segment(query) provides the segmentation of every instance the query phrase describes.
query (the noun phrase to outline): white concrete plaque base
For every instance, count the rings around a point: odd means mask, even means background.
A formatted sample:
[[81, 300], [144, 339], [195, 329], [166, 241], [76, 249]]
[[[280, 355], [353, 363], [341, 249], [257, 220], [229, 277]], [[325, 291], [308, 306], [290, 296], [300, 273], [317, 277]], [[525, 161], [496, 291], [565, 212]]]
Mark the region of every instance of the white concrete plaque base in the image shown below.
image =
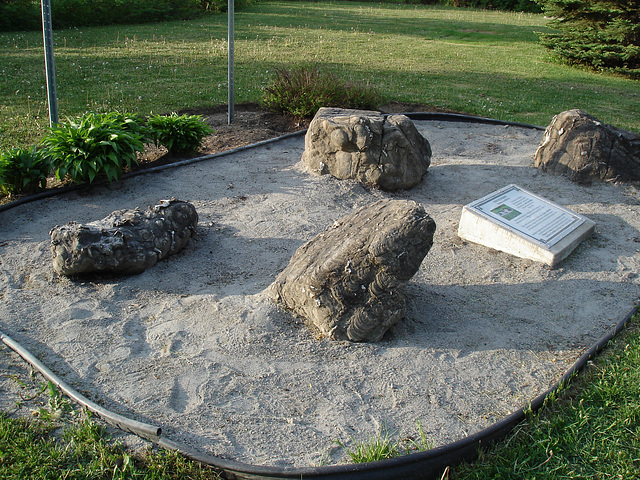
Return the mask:
[[514, 255], [554, 266], [567, 257], [577, 245], [593, 233], [596, 224], [591, 220], [559, 206], [516, 185], [509, 185], [463, 207], [457, 235], [463, 239]]

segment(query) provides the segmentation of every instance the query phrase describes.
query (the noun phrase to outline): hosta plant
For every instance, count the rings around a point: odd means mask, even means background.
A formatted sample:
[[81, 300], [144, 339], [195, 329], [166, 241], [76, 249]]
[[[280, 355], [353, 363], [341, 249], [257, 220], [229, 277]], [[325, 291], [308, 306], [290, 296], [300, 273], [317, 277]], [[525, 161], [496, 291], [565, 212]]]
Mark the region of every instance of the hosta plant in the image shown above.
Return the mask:
[[91, 182], [98, 177], [105, 177], [111, 182], [119, 180], [125, 169], [129, 169], [138, 162], [137, 153], [144, 151], [144, 145], [148, 138], [149, 131], [141, 117], [134, 115], [127, 115], [115, 112], [101, 114], [89, 112], [76, 120], [69, 120], [65, 123], [53, 126], [50, 132], [42, 141], [51, 159], [58, 179], [68, 179], [75, 183]]
[[33, 147], [30, 149], [22, 149], [16, 148], [0, 152], [0, 194], [5, 195], [10, 195], [24, 193], [32, 193], [37, 192], [46, 188], [47, 177], [51, 169], [51, 164], [49, 159], [42, 151]]
[[170, 153], [184, 153], [196, 150], [204, 137], [213, 133], [211, 127], [205, 123], [200, 115], [180, 115], [173, 113], [167, 116], [159, 115], [153, 115], [147, 119], [147, 123], [151, 130], [151, 135], [157, 145], [164, 145]]

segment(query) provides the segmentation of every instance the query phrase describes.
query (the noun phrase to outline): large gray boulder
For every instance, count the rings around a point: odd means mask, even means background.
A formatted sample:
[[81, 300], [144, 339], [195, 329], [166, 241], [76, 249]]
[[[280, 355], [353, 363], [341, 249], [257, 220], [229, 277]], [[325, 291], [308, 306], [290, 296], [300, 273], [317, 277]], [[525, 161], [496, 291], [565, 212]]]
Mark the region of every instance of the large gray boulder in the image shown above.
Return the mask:
[[198, 221], [198, 216], [194, 206], [181, 200], [161, 200], [159, 204], [144, 211], [137, 209], [116, 211], [101, 220], [85, 224], [71, 222], [61, 226], [56, 226], [50, 231], [53, 268], [58, 274], [69, 275], [103, 272], [126, 274], [139, 273], [152, 266], [158, 261], [181, 250], [195, 231]]
[[605, 124], [594, 117], [578, 109], [574, 109], [557, 114], [545, 131], [543, 139], [535, 154], [534, 161], [535, 166], [553, 174], [563, 174], [578, 183], [590, 183], [594, 181], [606, 181], [611, 182], [640, 180], [640, 135]]
[[302, 157], [302, 162], [310, 172], [317, 174], [330, 174], [339, 179], [355, 179], [365, 184], [388, 190], [407, 189], [420, 183], [430, 164], [432, 152], [428, 141], [419, 133], [411, 120], [405, 115], [384, 115], [379, 112], [371, 111], [328, 108], [322, 107], [316, 114], [310, 125], [305, 137], [305, 150]]
[[416, 272], [432, 245], [436, 225], [420, 204], [404, 200], [380, 200], [343, 218], [297, 250], [286, 267], [269, 288], [269, 294], [273, 301], [305, 319], [321, 333], [333, 339], [361, 342], [372, 342], [380, 340], [385, 332], [405, 316], [405, 304], [404, 287]]

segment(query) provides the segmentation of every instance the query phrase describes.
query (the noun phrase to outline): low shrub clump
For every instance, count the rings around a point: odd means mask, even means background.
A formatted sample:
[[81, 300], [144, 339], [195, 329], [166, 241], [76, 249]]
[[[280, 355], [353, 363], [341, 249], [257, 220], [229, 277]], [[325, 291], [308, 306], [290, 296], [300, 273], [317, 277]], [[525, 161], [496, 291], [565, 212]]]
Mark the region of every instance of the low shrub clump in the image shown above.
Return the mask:
[[54, 125], [42, 142], [52, 161], [56, 176], [59, 180], [68, 179], [75, 183], [92, 182], [96, 177], [105, 176], [111, 182], [119, 180], [124, 170], [138, 163], [137, 152], [144, 152], [144, 145], [150, 133], [141, 117], [112, 112], [103, 114], [91, 113], [86, 114], [78, 120], [70, 120], [65, 124]]
[[145, 151], [145, 144], [154, 142], [158, 145], [163, 145], [172, 153], [187, 153], [196, 150], [203, 138], [214, 132], [199, 115], [181, 115], [173, 114], [169, 116], [154, 115], [145, 120], [142, 116], [112, 112], [108, 113], [88, 113], [77, 119], [54, 125], [43, 139], [40, 149], [35, 147], [29, 150], [15, 149], [0, 153], [0, 195], [32, 193], [45, 188], [48, 175], [53, 171], [58, 180], [76, 183], [91, 183], [97, 178], [105, 178], [111, 182], [119, 181], [123, 173], [139, 163], [138, 154]]
[[147, 123], [150, 128], [151, 134], [156, 145], [164, 145], [170, 153], [185, 153], [193, 151], [199, 146], [203, 138], [213, 132], [210, 126], [203, 122], [201, 116], [195, 115], [178, 115], [173, 112], [170, 116], [154, 115], [148, 118]]
[[4, 195], [23, 194], [33, 193], [46, 189], [47, 177], [51, 169], [51, 164], [50, 159], [41, 151], [33, 147], [30, 149], [23, 149], [15, 148], [4, 152], [0, 152], [0, 193]]
[[281, 68], [275, 71], [275, 78], [271, 84], [264, 89], [262, 103], [266, 109], [279, 113], [290, 114], [299, 118], [312, 118], [320, 107], [335, 107], [365, 109], [376, 109], [381, 102], [381, 98], [378, 92], [369, 85], [345, 82], [332, 73], [320, 70], [316, 67], [295, 67], [291, 69]]

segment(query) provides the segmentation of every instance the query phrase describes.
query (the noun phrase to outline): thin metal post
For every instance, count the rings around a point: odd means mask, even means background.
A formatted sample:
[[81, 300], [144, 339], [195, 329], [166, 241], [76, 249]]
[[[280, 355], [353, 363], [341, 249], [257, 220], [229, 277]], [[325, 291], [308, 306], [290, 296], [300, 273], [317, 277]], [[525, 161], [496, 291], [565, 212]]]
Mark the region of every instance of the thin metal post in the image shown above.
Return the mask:
[[234, 0], [228, 0], [228, 124], [232, 124], [234, 117], [234, 109], [235, 97], [234, 92], [235, 88], [234, 81], [235, 83], [234, 74]]
[[45, 59], [45, 64], [47, 88], [50, 125], [51, 127], [58, 122], [58, 113], [56, 89], [54, 60], [53, 51], [52, 23], [51, 18], [51, 9], [50, 0], [41, 0], [43, 35]]

